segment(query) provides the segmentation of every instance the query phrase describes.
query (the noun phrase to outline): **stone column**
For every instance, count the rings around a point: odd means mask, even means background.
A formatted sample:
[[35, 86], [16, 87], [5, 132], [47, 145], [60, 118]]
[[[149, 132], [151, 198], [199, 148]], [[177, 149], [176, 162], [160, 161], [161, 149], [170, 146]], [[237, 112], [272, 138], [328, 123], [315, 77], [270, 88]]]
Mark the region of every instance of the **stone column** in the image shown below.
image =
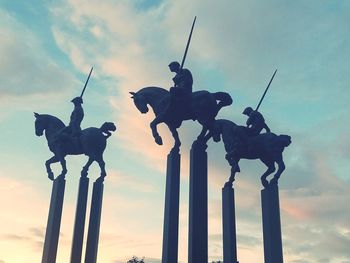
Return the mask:
[[188, 263], [208, 262], [208, 195], [207, 154], [206, 150], [207, 146], [197, 141], [192, 144], [190, 155], [190, 182], [189, 205], [189, 234], [188, 257]]
[[44, 245], [42, 260], [42, 263], [55, 263], [56, 261], [58, 242], [59, 238], [61, 221], [63, 204], [64, 199], [65, 185], [65, 178], [58, 178], [54, 180], [52, 190], [50, 204], [49, 212], [46, 230]]
[[87, 202], [89, 183], [89, 178], [85, 177], [80, 177], [78, 194], [77, 203], [74, 226], [71, 253], [71, 258], [70, 263], [81, 263], [84, 234]]
[[235, 207], [235, 203], [234, 190], [231, 186], [225, 185], [222, 189], [222, 212], [223, 234], [223, 263], [238, 263], [237, 258], [237, 251], [236, 230]]
[[166, 185], [165, 198], [164, 220], [163, 233], [163, 242], [162, 259], [162, 263], [178, 263], [178, 237], [179, 215], [179, 201], [180, 179], [180, 154], [177, 152], [172, 152], [168, 154], [167, 161]]
[[262, 213], [263, 230], [264, 252], [264, 257], [265, 263], [283, 263], [282, 235], [281, 234], [280, 210], [279, 203], [279, 197], [278, 184], [270, 185], [261, 191]]
[[104, 187], [103, 182], [96, 181], [93, 185], [93, 189], [91, 205], [89, 223], [87, 241], [85, 257], [85, 263], [96, 263], [97, 259], [100, 225], [102, 208], [103, 192]]

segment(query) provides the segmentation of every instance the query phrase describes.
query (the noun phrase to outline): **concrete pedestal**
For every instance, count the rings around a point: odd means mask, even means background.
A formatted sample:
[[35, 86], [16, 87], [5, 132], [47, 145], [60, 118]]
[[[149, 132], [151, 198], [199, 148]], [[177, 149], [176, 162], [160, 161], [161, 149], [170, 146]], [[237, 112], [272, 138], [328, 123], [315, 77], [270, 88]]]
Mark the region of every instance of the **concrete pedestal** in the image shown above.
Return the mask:
[[223, 263], [237, 263], [237, 252], [236, 229], [235, 208], [235, 204], [234, 189], [230, 186], [225, 186], [222, 190], [222, 212], [223, 234]]
[[73, 237], [70, 263], [81, 263], [84, 234], [87, 202], [89, 183], [89, 178], [85, 177], [80, 177], [78, 194], [76, 211], [75, 218], [74, 228], [73, 233]]
[[208, 262], [208, 177], [207, 173], [208, 167], [207, 158], [206, 145], [200, 143], [194, 142], [191, 149], [190, 156], [190, 183], [189, 206], [189, 234], [188, 257], [188, 263], [200, 263]]
[[65, 179], [56, 179], [53, 183], [50, 204], [49, 212], [46, 230], [44, 245], [42, 260], [42, 263], [55, 263], [56, 261], [58, 243], [60, 231], [61, 220], [63, 203], [64, 199], [65, 185]]
[[162, 259], [162, 263], [178, 263], [178, 237], [179, 215], [179, 201], [180, 179], [180, 154], [176, 152], [171, 152], [167, 158], [166, 188], [165, 195], [164, 224], [163, 229], [163, 242]]
[[91, 206], [88, 232], [86, 249], [85, 258], [85, 263], [96, 263], [97, 259], [99, 236], [101, 216], [102, 209], [103, 191], [104, 187], [103, 182], [96, 181], [93, 185], [93, 189]]
[[283, 256], [282, 241], [281, 228], [280, 215], [279, 198], [278, 185], [275, 184], [267, 187], [261, 191], [262, 212], [263, 230], [264, 252], [264, 263], [283, 263]]

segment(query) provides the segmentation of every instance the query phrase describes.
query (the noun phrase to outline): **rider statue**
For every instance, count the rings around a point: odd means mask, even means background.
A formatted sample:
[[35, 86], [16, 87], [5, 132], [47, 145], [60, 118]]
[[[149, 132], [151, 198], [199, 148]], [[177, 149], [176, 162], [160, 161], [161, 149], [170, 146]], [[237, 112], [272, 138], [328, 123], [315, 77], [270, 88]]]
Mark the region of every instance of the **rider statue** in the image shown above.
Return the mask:
[[256, 110], [254, 110], [250, 107], [247, 107], [243, 112], [243, 114], [248, 116], [247, 122], [246, 123], [248, 132], [247, 132], [249, 136], [256, 136], [260, 134], [263, 129], [265, 129], [268, 134], [270, 131], [269, 127], [268, 127], [262, 114]]
[[71, 114], [70, 119], [69, 125], [58, 131], [55, 137], [56, 141], [63, 143], [68, 140], [79, 137], [81, 134], [81, 123], [84, 117], [84, 112], [82, 106], [83, 101], [81, 97], [76, 97], [70, 101], [74, 104], [74, 108]]
[[81, 97], [77, 97], [73, 99], [70, 101], [74, 104], [74, 108], [72, 113], [71, 113], [69, 126], [67, 127], [68, 129], [68, 131], [72, 137], [78, 137], [81, 133], [81, 123], [84, 117], [84, 112], [82, 107], [83, 101]]
[[184, 101], [185, 105], [188, 105], [192, 91], [193, 79], [190, 70], [183, 68], [181, 68], [180, 64], [178, 62], [174, 61], [175, 62], [171, 62], [168, 66], [169, 66], [170, 71], [176, 73], [175, 77], [173, 78], [174, 86], [170, 88], [171, 99], [172, 105], [181, 105]]

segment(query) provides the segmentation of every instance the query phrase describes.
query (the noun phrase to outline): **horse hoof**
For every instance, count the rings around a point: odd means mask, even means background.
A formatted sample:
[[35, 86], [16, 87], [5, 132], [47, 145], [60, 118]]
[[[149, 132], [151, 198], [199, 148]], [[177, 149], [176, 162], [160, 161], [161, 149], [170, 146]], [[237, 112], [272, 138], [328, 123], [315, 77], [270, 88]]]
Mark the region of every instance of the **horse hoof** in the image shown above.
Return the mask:
[[173, 153], [179, 153], [180, 151], [180, 147], [178, 146], [174, 146], [171, 150], [170, 152]]
[[104, 181], [104, 176], [101, 176], [96, 179], [96, 183], [103, 183]]
[[57, 178], [57, 180], [65, 179], [65, 174], [60, 174]]
[[272, 178], [270, 181], [270, 185], [277, 185], [278, 183], [278, 178]]
[[232, 188], [233, 186], [233, 182], [228, 181], [228, 183], [227, 181], [224, 185], [224, 188]]
[[156, 136], [158, 137], [155, 137], [155, 141], [158, 145], [162, 145], [163, 144], [162, 139], [160, 136]]
[[264, 188], [267, 188], [269, 185], [268, 181], [265, 179], [261, 179], [261, 182]]
[[48, 178], [52, 181], [54, 181], [54, 174], [52, 173], [48, 173]]
[[213, 141], [217, 143], [218, 142], [220, 142], [221, 138], [217, 136], [213, 136]]

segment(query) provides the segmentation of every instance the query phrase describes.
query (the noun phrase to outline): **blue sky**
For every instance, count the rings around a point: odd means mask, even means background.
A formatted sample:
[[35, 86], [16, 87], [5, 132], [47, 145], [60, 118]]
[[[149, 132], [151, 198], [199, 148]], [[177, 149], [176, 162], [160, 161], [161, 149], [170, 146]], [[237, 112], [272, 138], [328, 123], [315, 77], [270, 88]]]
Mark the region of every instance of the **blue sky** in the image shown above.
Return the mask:
[[[246, 106], [256, 105], [274, 70], [279, 69], [261, 109], [272, 131], [291, 135], [293, 143], [285, 151], [286, 170], [280, 180], [281, 212], [285, 262], [301, 263], [328, 262], [341, 263], [350, 262], [350, 214], [349, 210], [350, 174], [349, 104], [350, 62], [350, 2], [337, 0], [295, 0], [198, 1], [95, 0], [23, 1], [2, 0], [0, 4], [0, 123], [1, 127], [0, 180], [0, 206], [3, 212], [0, 216], [0, 262], [27, 262], [29, 257], [35, 262], [40, 261], [51, 187], [51, 182], [46, 178], [44, 163], [50, 156], [45, 140], [34, 135], [34, 112], [56, 115], [67, 123], [72, 109], [71, 99], [79, 94], [91, 65], [94, 71], [84, 98], [85, 117], [82, 127], [99, 126], [105, 121], [115, 121], [118, 130], [110, 139], [105, 155], [108, 173], [106, 182], [99, 254], [99, 262], [124, 262], [133, 255], [145, 256], [148, 262], [160, 262], [162, 233], [165, 179], [165, 161], [172, 144], [169, 132], [164, 126], [159, 127], [165, 145], [161, 147], [154, 143], [148, 126], [153, 117], [152, 113], [141, 115], [133, 105], [128, 92], [152, 85], [170, 88], [172, 75], [167, 66], [170, 61], [181, 60], [190, 25], [195, 14], [197, 21], [186, 65], [193, 73], [195, 90], [226, 91], [235, 99], [233, 105], [222, 110], [219, 117], [243, 124], [246, 118], [241, 113]], [[236, 182], [236, 202], [239, 260], [243, 262], [259, 262], [263, 261], [259, 177], [265, 169], [258, 161], [242, 161], [241, 170]], [[229, 174], [229, 167], [224, 158], [223, 145], [210, 142], [209, 147], [209, 259], [222, 259], [220, 195], [222, 186]], [[197, 123], [187, 122], [180, 128], [182, 161], [180, 220], [180, 262], [187, 262], [188, 193], [189, 148], [201, 128]], [[61, 242], [57, 262], [67, 262], [69, 257], [79, 172], [86, 161], [84, 157], [69, 157], [66, 196], [63, 217]], [[90, 177], [94, 179], [98, 173], [97, 167], [92, 167]], [[57, 174], [59, 167], [53, 168]]]

